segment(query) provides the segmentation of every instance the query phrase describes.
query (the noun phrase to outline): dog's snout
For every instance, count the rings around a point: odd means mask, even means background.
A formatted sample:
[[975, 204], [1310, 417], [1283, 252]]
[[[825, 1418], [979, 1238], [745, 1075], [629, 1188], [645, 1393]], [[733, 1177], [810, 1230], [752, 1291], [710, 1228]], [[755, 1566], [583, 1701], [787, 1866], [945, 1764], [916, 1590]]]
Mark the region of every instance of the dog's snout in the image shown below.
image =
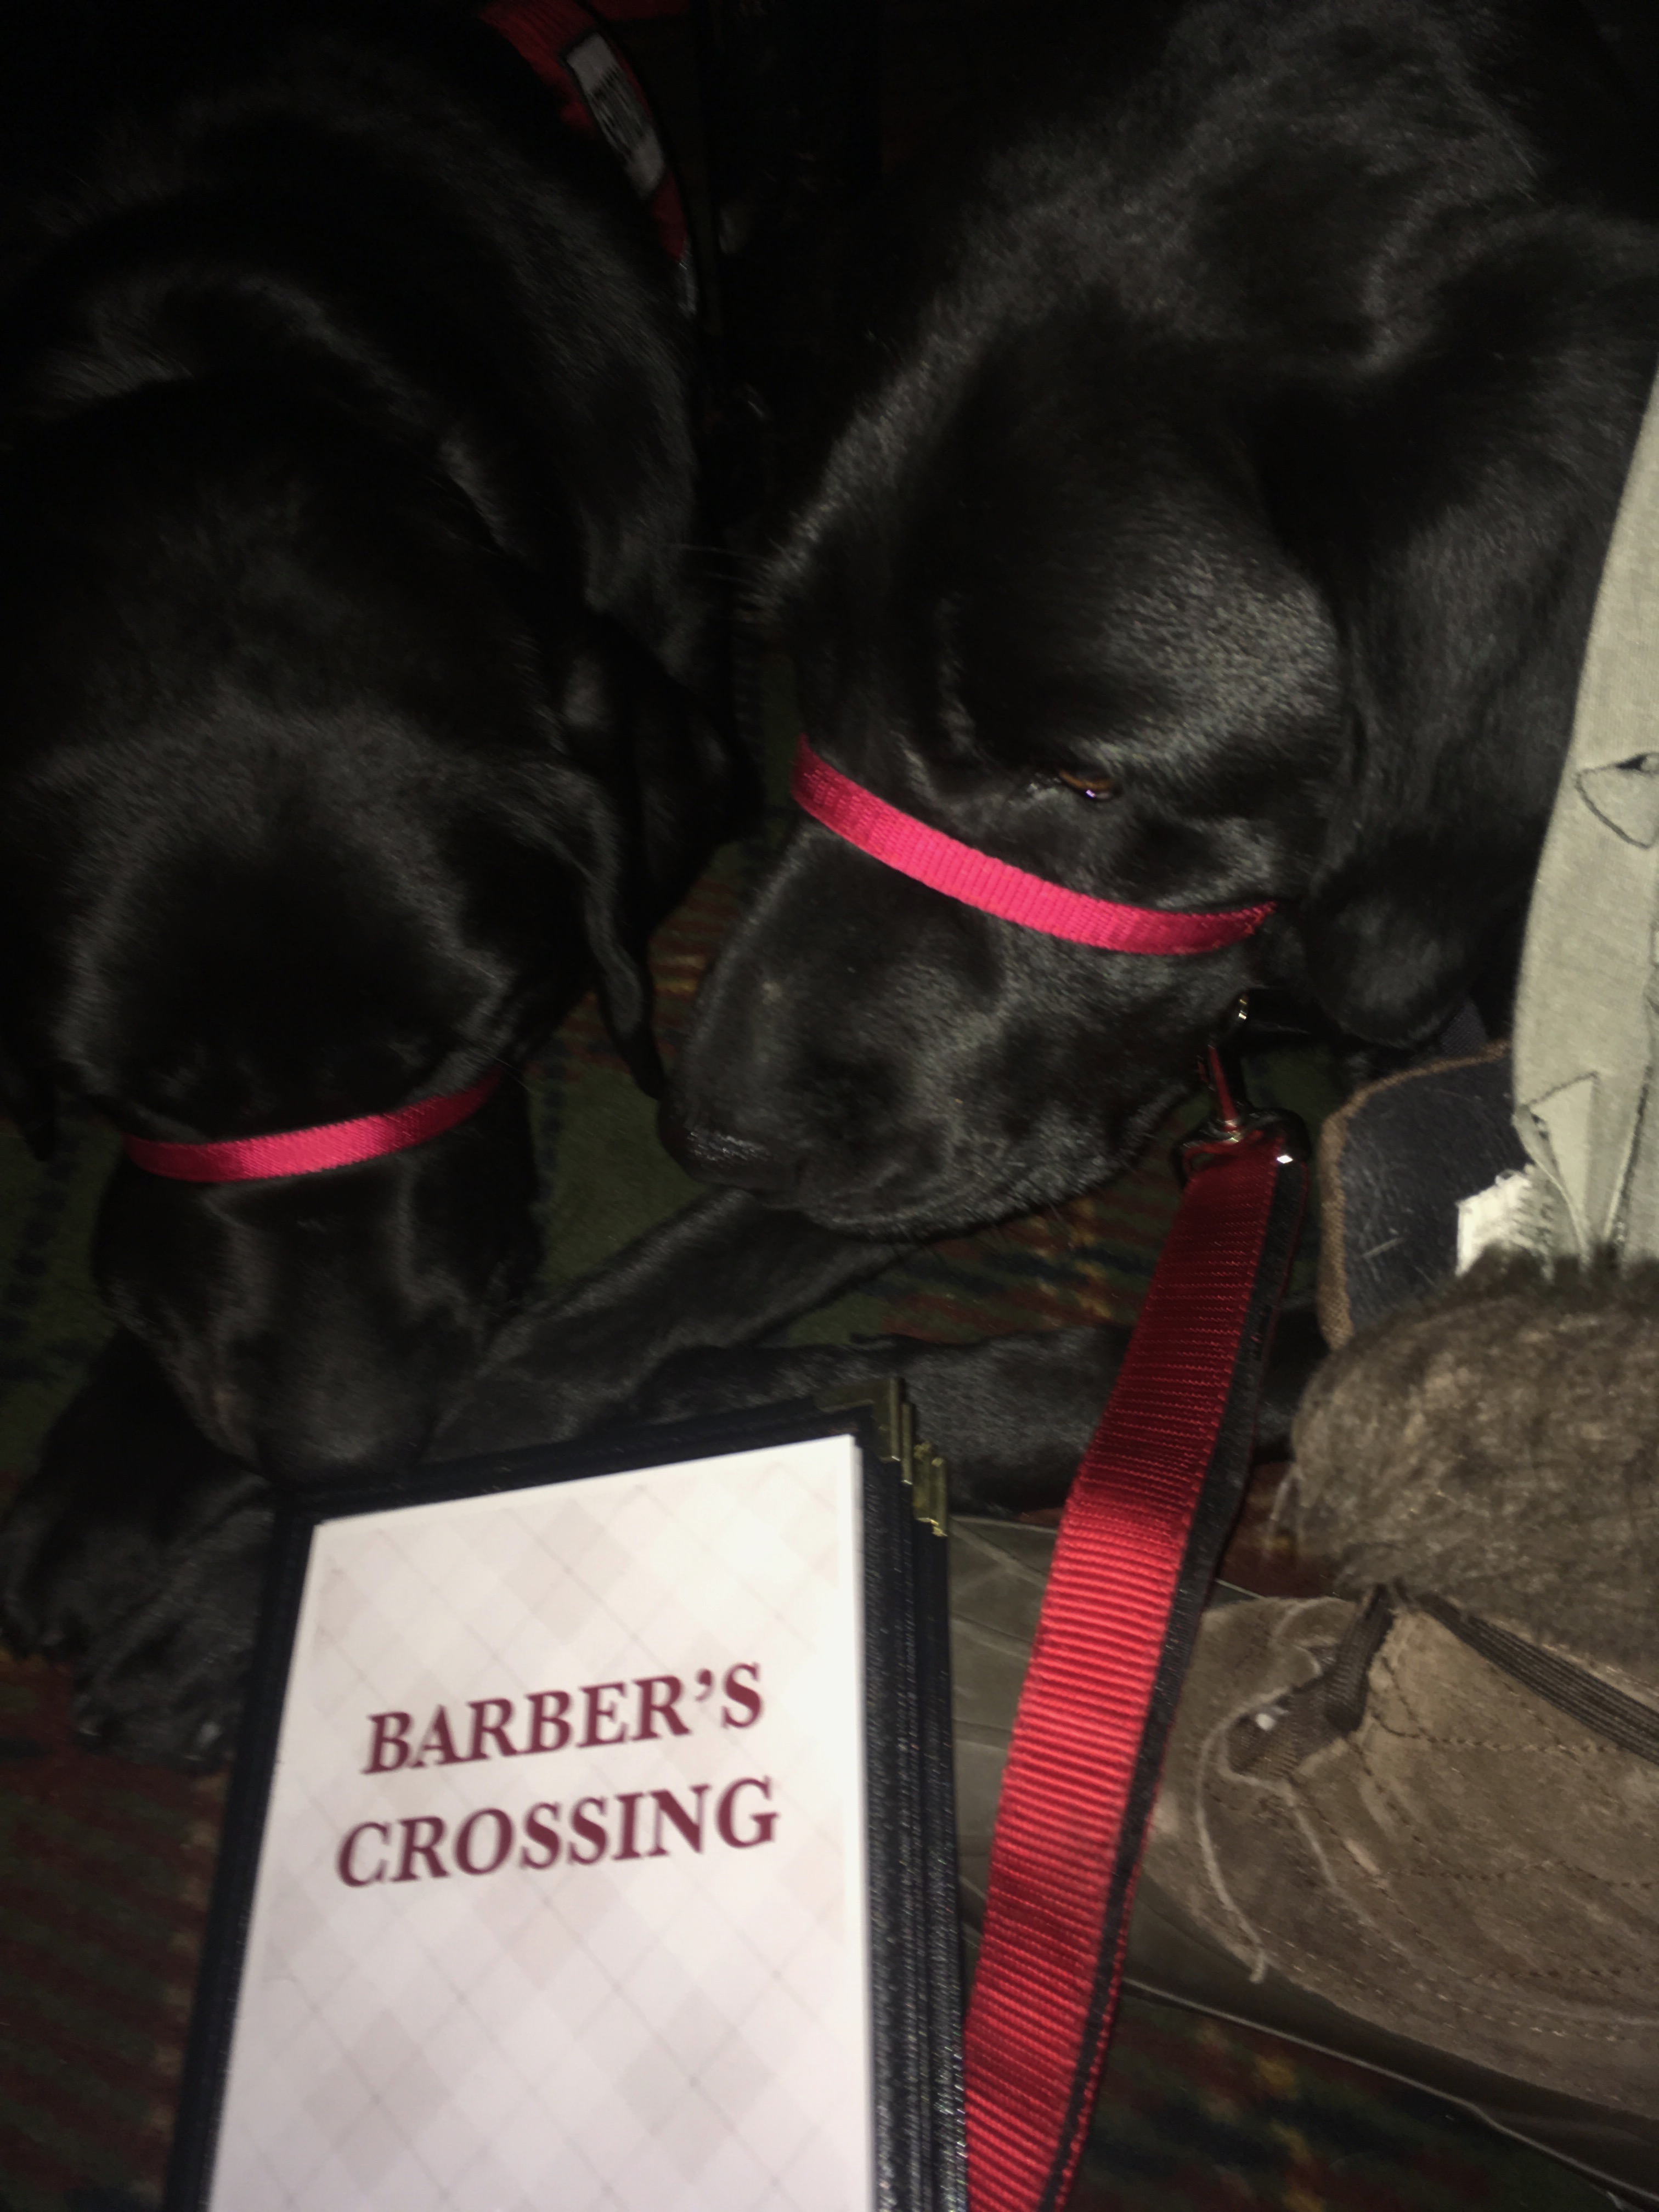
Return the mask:
[[403, 1473], [422, 1457], [441, 1409], [438, 1399], [411, 1376], [365, 1378], [355, 1394], [318, 1403], [303, 1394], [288, 1393], [268, 1408], [255, 1429], [254, 1455], [262, 1474], [278, 1484], [308, 1484], [372, 1479]]
[[685, 1119], [665, 1109], [659, 1121], [660, 1135], [666, 1149], [689, 1172], [705, 1182], [744, 1190], [763, 1197], [785, 1197], [796, 1189], [801, 1179], [803, 1159], [797, 1147], [750, 1134], [740, 1134], [700, 1119]]

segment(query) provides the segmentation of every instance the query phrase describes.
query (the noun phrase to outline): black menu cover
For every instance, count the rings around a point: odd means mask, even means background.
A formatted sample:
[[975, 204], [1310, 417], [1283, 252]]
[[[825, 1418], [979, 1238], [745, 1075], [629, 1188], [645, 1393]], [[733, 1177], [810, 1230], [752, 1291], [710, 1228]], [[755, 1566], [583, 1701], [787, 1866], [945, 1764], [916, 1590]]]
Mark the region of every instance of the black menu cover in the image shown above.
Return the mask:
[[167, 2200], [168, 2212], [954, 2212], [964, 2204], [943, 1475], [894, 1384], [838, 1408], [804, 1405], [434, 1469], [414, 1486], [319, 1493], [289, 1505], [278, 1533], [254, 1687], [237, 1761]]

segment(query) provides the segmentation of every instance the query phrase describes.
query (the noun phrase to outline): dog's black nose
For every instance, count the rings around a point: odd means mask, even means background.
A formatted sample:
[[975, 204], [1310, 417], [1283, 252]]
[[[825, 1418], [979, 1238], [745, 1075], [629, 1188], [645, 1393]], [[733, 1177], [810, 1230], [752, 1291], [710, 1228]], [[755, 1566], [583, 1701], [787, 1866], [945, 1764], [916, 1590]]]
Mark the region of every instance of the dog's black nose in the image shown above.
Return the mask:
[[659, 1117], [659, 1133], [665, 1148], [690, 1173], [706, 1182], [748, 1191], [758, 1196], [782, 1197], [793, 1191], [799, 1182], [803, 1162], [799, 1151], [718, 1128], [684, 1122], [665, 1109]]

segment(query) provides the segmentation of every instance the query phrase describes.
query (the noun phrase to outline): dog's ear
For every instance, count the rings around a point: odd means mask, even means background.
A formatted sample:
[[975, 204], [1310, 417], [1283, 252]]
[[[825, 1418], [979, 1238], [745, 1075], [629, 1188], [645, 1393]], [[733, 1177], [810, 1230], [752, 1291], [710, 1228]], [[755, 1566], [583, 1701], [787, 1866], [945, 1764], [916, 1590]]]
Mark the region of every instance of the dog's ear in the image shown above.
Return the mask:
[[1340, 1029], [1374, 1045], [1409, 1050], [1444, 1030], [1499, 948], [1524, 901], [1538, 841], [1517, 853], [1494, 819], [1488, 844], [1477, 835], [1437, 834], [1426, 823], [1393, 823], [1375, 836], [1368, 848], [1321, 878], [1298, 915], [1310, 983], [1317, 1002]]
[[1326, 448], [1319, 491], [1287, 532], [1324, 589], [1341, 638], [1347, 732], [1323, 849], [1296, 918], [1317, 1000], [1343, 1029], [1381, 1046], [1413, 1047], [1445, 1024], [1525, 904], [1565, 749], [1599, 572], [1623, 474], [1622, 440], [1635, 434], [1642, 398], [1622, 388], [1608, 396], [1614, 431], [1575, 429], [1571, 406], [1524, 410], [1494, 398], [1486, 423], [1476, 411], [1451, 422], [1376, 418], [1358, 425], [1345, 452]]
[[652, 1030], [653, 987], [647, 951], [650, 913], [642, 824], [632, 775], [629, 733], [618, 726], [618, 707], [602, 655], [580, 648], [567, 663], [558, 705], [559, 757], [550, 769], [547, 836], [578, 887], [583, 932], [593, 966], [601, 1012], [615, 1046], [641, 1089], [653, 1098], [662, 1096], [666, 1080]]
[[647, 928], [637, 892], [638, 872], [632, 839], [618, 818], [620, 810], [595, 778], [586, 778], [586, 821], [569, 850], [580, 884], [584, 932], [593, 962], [599, 1006], [610, 1036], [641, 1089], [653, 1099], [661, 1097], [667, 1085], [652, 1028], [653, 986], [647, 951]]
[[11, 1115], [31, 1152], [40, 1160], [48, 1157], [55, 1146], [57, 1134], [57, 1103], [54, 1087], [44, 1073], [27, 1062], [0, 1035], [0, 1104]]

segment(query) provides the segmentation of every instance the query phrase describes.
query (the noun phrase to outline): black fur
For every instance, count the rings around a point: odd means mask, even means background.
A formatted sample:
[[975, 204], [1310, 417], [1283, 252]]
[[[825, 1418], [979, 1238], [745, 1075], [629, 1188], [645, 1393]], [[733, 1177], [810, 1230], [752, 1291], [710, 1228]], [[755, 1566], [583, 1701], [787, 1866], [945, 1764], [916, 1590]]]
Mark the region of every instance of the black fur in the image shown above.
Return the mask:
[[[687, 1281], [705, 1342], [730, 1346], [799, 1311], [783, 1224], [799, 1218], [809, 1295], [836, 1272], [823, 1231], [846, 1234], [842, 1280], [881, 1265], [895, 1241], [961, 1231], [1087, 1189], [1132, 1158], [1236, 994], [1263, 981], [1291, 990], [1350, 1036], [1404, 1050], [1436, 1032], [1473, 982], [1513, 962], [1515, 937], [1564, 750], [1598, 571], [1659, 349], [1659, 224], [1647, 121], [1570, 0], [1324, 0], [1275, 9], [1243, 0], [1147, 0], [1074, 20], [1050, 54], [1048, 82], [994, 137], [932, 171], [871, 232], [872, 299], [850, 313], [849, 387], [772, 567], [771, 593], [800, 668], [807, 727], [826, 757], [909, 811], [1020, 866], [1103, 896], [1192, 909], [1278, 898], [1281, 913], [1248, 945], [1186, 960], [1100, 954], [998, 921], [932, 893], [804, 823], [711, 972], [664, 1112], [666, 1141], [721, 1194], [581, 1291], [582, 1362], [562, 1357], [562, 1310], [524, 1317], [447, 1432], [457, 1446], [529, 1441], [528, 1414], [568, 1432], [640, 1390], [656, 1322]], [[765, 1222], [774, 1258], [761, 1287], [740, 1261]]]
[[1565, 745], [1598, 570], [1659, 344], [1659, 253], [1644, 125], [1575, 10], [1550, 0], [1316, 0], [1291, 8], [1203, 0], [1104, 10], [1075, 36], [1059, 92], [880, 235], [884, 296], [863, 317], [851, 400], [773, 567], [773, 596], [800, 665], [805, 722], [820, 751], [885, 797], [969, 842], [1083, 890], [1144, 904], [1200, 909], [1276, 898], [1283, 912], [1248, 946], [1192, 959], [1100, 955], [957, 906], [805, 824], [717, 964], [675, 1081], [669, 1140], [696, 1170], [856, 1236], [934, 1236], [1064, 1197], [1114, 1174], [1135, 1152], [1229, 1000], [1257, 980], [1297, 988], [1362, 1039], [1408, 1047], [1444, 1023], [1524, 901]]
[[[746, 798], [747, 774], [702, 706], [714, 665], [713, 605], [698, 580], [688, 352], [666, 259], [607, 156], [559, 125], [551, 97], [501, 38], [455, 9], [380, 0], [73, 0], [63, 9], [6, 11], [0, 54], [0, 1093], [43, 1151], [61, 1098], [82, 1098], [136, 1134], [191, 1140], [294, 1127], [389, 1109], [520, 1064], [592, 980], [641, 1080], [655, 1080], [643, 943]], [[83, 1651], [86, 1679], [102, 1679], [98, 1638], [156, 1577], [179, 1612], [188, 1548], [252, 1465], [280, 1480], [396, 1467], [418, 1456], [534, 1270], [533, 1170], [522, 1085], [510, 1077], [484, 1110], [441, 1139], [362, 1166], [277, 1182], [193, 1186], [118, 1167], [95, 1233], [98, 1278], [124, 1333], [59, 1430], [0, 1547], [5, 1623], [15, 1641]]]
[[[612, 1028], [646, 1078], [651, 1071], [645, 928], [681, 891], [727, 815], [734, 769], [689, 695], [706, 675], [707, 616], [686, 561], [694, 509], [684, 352], [664, 259], [604, 156], [569, 137], [545, 93], [495, 33], [416, 5], [193, 5], [91, 14], [98, 36], [32, 74], [0, 55], [10, 116], [0, 312], [0, 1029], [15, 1110], [44, 1142], [58, 1093], [88, 1098], [136, 1134], [194, 1139], [288, 1128], [387, 1109], [520, 1063], [597, 972]], [[532, 1173], [521, 1090], [514, 1083], [452, 1135], [361, 1168], [276, 1183], [194, 1187], [119, 1168], [96, 1233], [97, 1273], [118, 1319], [148, 1346], [206, 1436], [276, 1475], [401, 1464], [417, 1452], [528, 1277]]]
[[[1241, 987], [1264, 979], [1311, 996], [1346, 1031], [1406, 1048], [1442, 1023], [1522, 908], [1559, 763], [1601, 558], [1659, 345], [1659, 258], [1644, 126], [1570, 0], [1315, 0], [1288, 9], [1237, 0], [1141, 1], [1085, 14], [1046, 92], [954, 169], [939, 169], [874, 234], [875, 298], [853, 315], [852, 389], [772, 570], [815, 741], [833, 762], [955, 835], [1086, 891], [1183, 908], [1277, 897], [1283, 912], [1249, 947], [1186, 961], [1094, 954], [957, 908], [804, 825], [718, 963], [677, 1075], [665, 1130], [682, 1156], [724, 1190], [564, 1303], [516, 1321], [438, 1442], [455, 1452], [569, 1431], [622, 1407], [673, 1412], [821, 1379], [821, 1368], [897, 1362], [921, 1396], [924, 1423], [957, 1444], [966, 1498], [981, 1504], [1034, 1464], [1042, 1491], [1081, 1439], [1084, 1407], [1115, 1363], [1109, 1338], [991, 1352], [987, 1373], [956, 1352], [763, 1353], [651, 1379], [664, 1353], [744, 1342], [882, 1261], [903, 1240], [971, 1226], [1082, 1190], [1120, 1169], [1188, 1074], [1194, 1051]], [[124, 1678], [165, 1705], [185, 1668]]]

